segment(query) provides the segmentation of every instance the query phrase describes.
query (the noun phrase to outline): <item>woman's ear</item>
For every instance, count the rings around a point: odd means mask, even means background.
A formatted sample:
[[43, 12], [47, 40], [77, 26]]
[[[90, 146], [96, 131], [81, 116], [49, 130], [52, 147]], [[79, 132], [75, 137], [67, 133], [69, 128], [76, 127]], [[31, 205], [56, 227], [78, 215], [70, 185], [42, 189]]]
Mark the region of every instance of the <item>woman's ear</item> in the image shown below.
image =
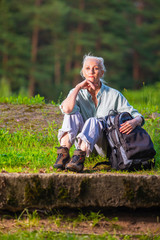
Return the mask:
[[81, 77], [84, 78], [83, 71], [83, 67], [80, 72]]
[[84, 69], [82, 67], [81, 74], [82, 78], [85, 79], [84, 74]]
[[102, 71], [101, 69], [100, 77], [102, 77], [104, 73], [103, 69]]

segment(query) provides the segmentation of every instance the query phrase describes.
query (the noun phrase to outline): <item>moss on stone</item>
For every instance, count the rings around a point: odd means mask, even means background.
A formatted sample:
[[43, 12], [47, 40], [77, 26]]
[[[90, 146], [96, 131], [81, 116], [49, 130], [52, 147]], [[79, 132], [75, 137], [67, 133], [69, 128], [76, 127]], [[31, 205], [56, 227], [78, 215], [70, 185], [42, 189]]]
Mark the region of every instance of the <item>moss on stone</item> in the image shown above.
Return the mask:
[[9, 205], [9, 207], [15, 207], [13, 208], [18, 207], [19, 204], [17, 198], [16, 199], [16, 195], [15, 191], [12, 191], [7, 198], [7, 205]]
[[[160, 202], [160, 196], [154, 193], [153, 192], [151, 188], [146, 184], [144, 185], [146, 186], [139, 186], [139, 188], [137, 189], [136, 196], [136, 200], [138, 201], [142, 201], [140, 202], [144, 203], [148, 204], [148, 202]], [[154, 199], [153, 197], [154, 195]]]
[[88, 178], [84, 178], [81, 182], [80, 187], [80, 195], [82, 198], [86, 198], [85, 197], [88, 192], [89, 188], [89, 179]]
[[44, 187], [42, 187], [40, 179], [38, 176], [34, 176], [31, 180], [31, 182], [28, 182], [25, 187], [25, 200], [27, 204], [32, 204], [32, 205], [36, 204], [45, 203], [45, 205], [50, 204], [53, 202], [54, 198], [54, 188], [51, 180], [44, 189]]
[[69, 197], [69, 193], [67, 188], [63, 187], [61, 187], [60, 189], [59, 187], [58, 194], [57, 198], [60, 199], [67, 199]]
[[125, 179], [123, 179], [124, 189], [125, 189], [124, 194], [124, 198], [130, 201], [131, 202], [133, 202], [135, 198], [135, 192], [134, 194], [133, 184], [129, 181]]

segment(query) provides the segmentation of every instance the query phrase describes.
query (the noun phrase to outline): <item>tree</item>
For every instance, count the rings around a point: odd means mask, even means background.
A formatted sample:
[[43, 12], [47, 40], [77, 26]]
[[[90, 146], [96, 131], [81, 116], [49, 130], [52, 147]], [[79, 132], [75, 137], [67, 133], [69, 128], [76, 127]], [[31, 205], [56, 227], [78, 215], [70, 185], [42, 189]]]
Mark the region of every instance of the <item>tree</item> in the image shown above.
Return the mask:
[[27, 73], [28, 61], [25, 60], [28, 56], [28, 38], [22, 34], [21, 29], [19, 18], [23, 21], [21, 17], [22, 17], [18, 10], [18, 2], [15, 6], [14, 1], [8, 1], [2, 0], [0, 3], [0, 26], [1, 24], [0, 33], [0, 50], [2, 58], [2, 62], [0, 64], [0, 73], [2, 78], [5, 77], [9, 82], [12, 88], [12, 91], [17, 91], [22, 83], [24, 79], [24, 75], [28, 74]]
[[[35, 70], [35, 66], [37, 61], [38, 45], [39, 37], [40, 26], [39, 15], [40, 14], [36, 13], [34, 17], [34, 21], [32, 37], [31, 54], [31, 63], [32, 65], [29, 78], [29, 96], [34, 96], [35, 90], [35, 84], [36, 82], [34, 74]], [[41, 6], [42, 0], [35, 0], [35, 6], [37, 9]], [[37, 12], [39, 11], [35, 11]]]
[[7, 79], [14, 93], [18, 93], [23, 86], [31, 96], [39, 93], [49, 99], [57, 100], [62, 91], [66, 96], [69, 89], [77, 84], [81, 79], [79, 74], [83, 55], [89, 53], [103, 57], [108, 71], [105, 79], [110, 86], [120, 89], [127, 88], [140, 87], [142, 82], [153, 83], [159, 80], [159, 44], [160, 40], [159, 33], [159, 18], [160, 4], [159, 0], [134, 0], [130, 1], [126, 0], [114, 0], [110, 1], [104, 0], [99, 1], [95, 0], [53, 0], [46, 1], [42, 0], [9, 0], [11, 1], [1, 0], [0, 5], [0, 78]]

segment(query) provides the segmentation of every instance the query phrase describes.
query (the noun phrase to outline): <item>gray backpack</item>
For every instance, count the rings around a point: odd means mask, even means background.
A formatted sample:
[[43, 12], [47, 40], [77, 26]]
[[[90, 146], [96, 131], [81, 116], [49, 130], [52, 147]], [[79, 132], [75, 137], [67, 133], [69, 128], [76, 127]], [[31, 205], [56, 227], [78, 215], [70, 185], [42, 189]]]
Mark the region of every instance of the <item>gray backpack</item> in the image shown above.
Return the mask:
[[120, 170], [127, 170], [129, 171], [145, 169], [152, 169], [155, 165], [155, 161], [154, 157], [156, 153], [154, 148], [153, 143], [149, 135], [142, 127], [138, 126], [129, 134], [124, 134], [119, 131], [120, 125], [126, 121], [133, 119], [133, 117], [127, 112], [117, 113], [119, 112], [112, 111], [108, 116], [101, 120], [104, 128], [105, 135], [108, 141], [107, 158], [108, 156], [109, 162], [107, 163], [106, 161], [101, 163], [97, 163], [94, 167], [95, 167], [101, 164], [109, 164], [113, 169]]

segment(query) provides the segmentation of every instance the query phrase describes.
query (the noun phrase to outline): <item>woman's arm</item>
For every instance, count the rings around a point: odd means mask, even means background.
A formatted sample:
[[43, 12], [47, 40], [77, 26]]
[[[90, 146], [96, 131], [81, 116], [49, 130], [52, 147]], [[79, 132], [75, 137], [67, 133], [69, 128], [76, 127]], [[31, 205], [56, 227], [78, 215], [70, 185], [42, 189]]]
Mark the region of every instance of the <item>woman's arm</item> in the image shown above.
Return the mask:
[[77, 96], [79, 91], [81, 88], [77, 85], [72, 92], [62, 103], [61, 108], [62, 108], [64, 113], [69, 114], [71, 112], [72, 112], [73, 109], [75, 105], [76, 99]]
[[71, 93], [62, 103], [61, 108], [62, 108], [64, 113], [68, 114], [71, 113], [74, 107], [76, 102], [76, 98], [78, 94], [81, 89], [85, 89], [92, 88], [94, 91], [95, 89], [95, 88], [93, 84], [88, 80], [85, 80], [80, 83], [76, 85], [76, 86]]
[[119, 92], [119, 93], [116, 100], [116, 108], [118, 111], [119, 112], [127, 112], [131, 114], [133, 118], [132, 120], [127, 121], [122, 124], [121, 125], [119, 131], [120, 129], [120, 132], [128, 134], [134, 130], [138, 125], [140, 126], [144, 124], [144, 119], [142, 115], [138, 113], [138, 111], [131, 106], [125, 97]]
[[126, 123], [121, 124], [121, 126], [119, 130], [120, 130], [120, 132], [128, 134], [133, 131], [136, 127], [137, 126], [141, 126], [143, 119], [141, 116], [138, 116], [133, 119], [125, 122]]

